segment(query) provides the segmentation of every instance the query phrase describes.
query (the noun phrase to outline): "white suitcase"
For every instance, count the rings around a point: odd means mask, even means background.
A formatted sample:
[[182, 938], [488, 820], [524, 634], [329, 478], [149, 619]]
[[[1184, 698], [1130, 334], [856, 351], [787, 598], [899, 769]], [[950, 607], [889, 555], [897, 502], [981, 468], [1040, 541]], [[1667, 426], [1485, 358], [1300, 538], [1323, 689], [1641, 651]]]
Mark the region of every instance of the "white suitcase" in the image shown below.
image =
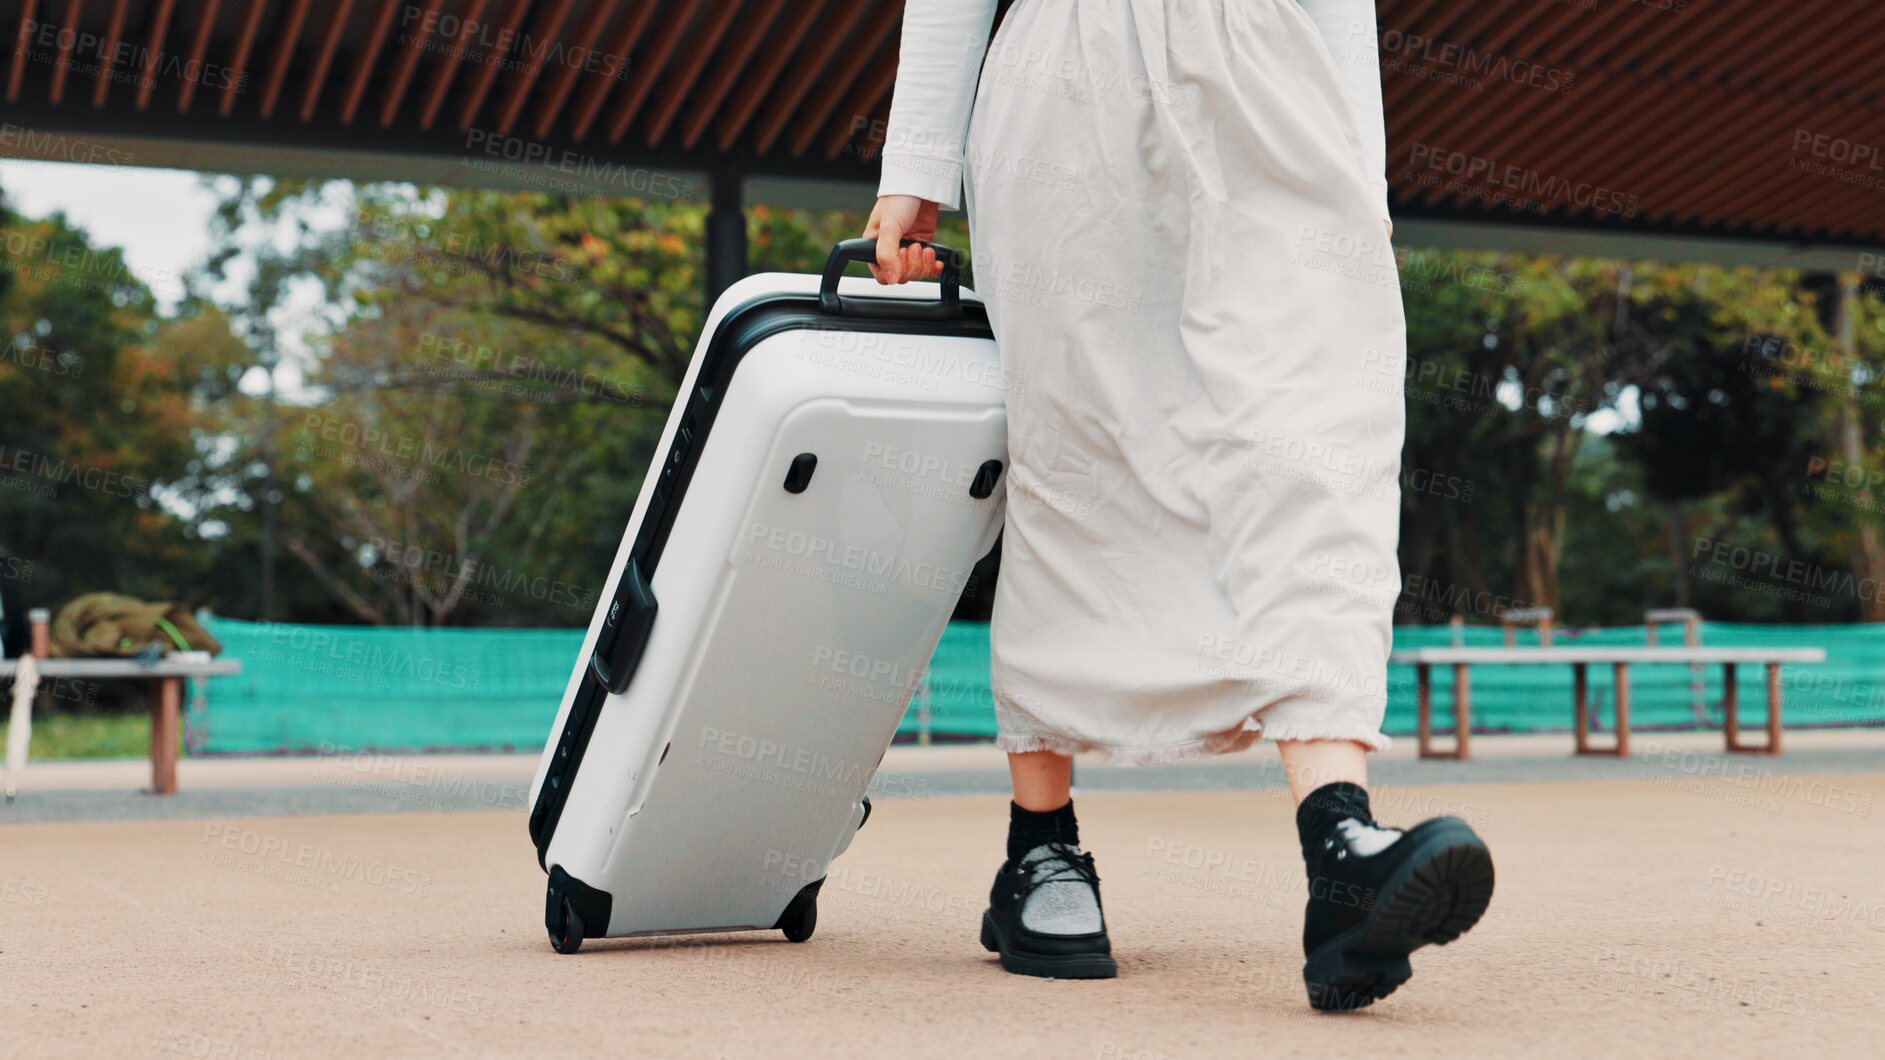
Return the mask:
[[533, 782], [529, 830], [549, 879], [545, 919], [554, 949], [570, 954], [587, 938], [774, 928], [798, 942], [813, 933], [818, 885], [869, 813], [868, 786], [975, 563], [991, 549], [1001, 524], [1005, 447], [1004, 378], [982, 303], [960, 288], [954, 254], [938, 247], [943, 282], [884, 287], [865, 277], [840, 278], [847, 263], [874, 257], [873, 241], [855, 238], [835, 247], [823, 275], [761, 274], [734, 284], [713, 306], [610, 574]]

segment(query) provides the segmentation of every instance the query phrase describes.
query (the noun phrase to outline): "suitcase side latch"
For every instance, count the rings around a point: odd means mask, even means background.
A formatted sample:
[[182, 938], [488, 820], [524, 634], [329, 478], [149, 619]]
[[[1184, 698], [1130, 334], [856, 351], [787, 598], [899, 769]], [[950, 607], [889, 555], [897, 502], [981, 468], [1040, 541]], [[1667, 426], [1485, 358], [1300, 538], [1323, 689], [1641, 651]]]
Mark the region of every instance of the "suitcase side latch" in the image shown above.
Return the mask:
[[657, 603], [650, 583], [637, 558], [631, 558], [621, 576], [590, 663], [594, 675], [611, 694], [621, 694], [627, 689], [648, 640], [657, 611]]

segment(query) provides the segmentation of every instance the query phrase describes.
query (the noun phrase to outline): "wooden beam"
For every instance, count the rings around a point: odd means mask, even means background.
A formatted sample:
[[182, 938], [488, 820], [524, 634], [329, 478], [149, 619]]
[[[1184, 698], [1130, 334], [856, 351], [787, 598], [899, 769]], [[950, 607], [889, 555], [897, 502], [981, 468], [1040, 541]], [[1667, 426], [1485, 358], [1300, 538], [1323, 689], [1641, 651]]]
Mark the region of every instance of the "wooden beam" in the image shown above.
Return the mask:
[[[489, 92], [500, 66], [500, 57], [494, 54], [485, 55], [484, 69], [479, 73], [460, 113], [459, 130], [463, 132], [470, 129], [472, 123]], [[498, 41], [508, 41], [514, 36], [522, 19], [530, 4], [530, 0], [514, 0], [497, 37]]]
[[[588, 64], [586, 59], [584, 64], [564, 62], [540, 98], [534, 132], [539, 139], [547, 136], [577, 80]], [[606, 73], [596, 71], [606, 79], [614, 79], [626, 67], [626, 58], [618, 53], [597, 53], [596, 44], [617, 4], [617, 0], [600, 0], [592, 6], [589, 16], [576, 31], [575, 39], [593, 55], [601, 54], [605, 63], [612, 60], [616, 65]]]
[[93, 107], [103, 107], [107, 99], [122, 31], [128, 0], [116, 0], [108, 22], [99, 64], [99, 74], [95, 84], [93, 99]]
[[365, 92], [395, 15], [401, 6], [392, 0], [382, 0], [381, 10], [357, 58], [351, 82], [341, 108], [341, 123], [350, 126], [364, 97]]
[[[792, 17], [770, 43], [770, 47], [762, 55], [750, 78], [721, 115], [718, 148], [726, 152], [744, 131], [762, 101], [770, 97], [773, 86], [788, 60], [794, 57], [800, 40], [825, 9], [827, 0], [797, 0]], [[684, 144], [690, 148], [715, 115], [713, 111], [704, 108], [696, 111], [690, 127], [683, 137]]]
[[37, 0], [24, 0], [12, 63], [8, 73], [7, 98], [9, 102], [17, 101], [19, 94], [30, 42], [30, 31], [33, 24]]
[[68, 0], [66, 14], [61, 27], [70, 31], [60, 35], [59, 58], [55, 65], [50, 90], [50, 101], [56, 104], [61, 102], [67, 73], [70, 67], [71, 55], [76, 44], [81, 6], [81, 0]]
[[308, 0], [291, 0], [286, 23], [282, 28], [264, 91], [260, 112], [264, 118], [271, 117], [292, 64], [295, 47], [307, 16]]
[[826, 68], [852, 28], [868, 9], [865, 4], [850, 0], [828, 26], [821, 24], [819, 36], [792, 59], [797, 64], [796, 75], [770, 97], [773, 102], [772, 112], [754, 129], [756, 149], [763, 154], [770, 147], [787, 121], [796, 113], [800, 103], [812, 86], [822, 78]]
[[661, 73], [698, 8], [689, 3], [670, 6], [667, 19], [650, 41], [649, 52], [644, 61], [638, 63], [609, 133], [610, 143], [619, 142], [632, 122], [656, 79]]
[[[577, 107], [572, 125], [572, 138], [579, 141], [585, 138], [603, 103], [620, 79], [611, 77], [594, 79], [586, 95]], [[626, 61], [629, 49], [638, 41], [652, 14], [654, 7], [652, 0], [642, 0], [631, 8], [629, 15], [621, 28], [610, 52]]]
[[859, 30], [858, 41], [847, 44], [832, 74], [823, 80], [822, 89], [811, 103], [796, 112], [797, 132], [791, 145], [792, 154], [796, 157], [804, 153], [844, 97], [855, 85], [865, 66], [875, 58], [885, 38], [894, 31], [901, 17], [901, 5], [883, 4], [873, 9], [870, 20]]
[[[442, 105], [445, 95], [462, 65], [462, 57], [466, 49], [462, 44], [450, 49], [437, 66], [427, 90], [420, 117], [420, 128], [427, 130], [431, 128]], [[486, 0], [471, 0], [471, 4], [462, 21], [466, 24], [477, 22], [486, 5]]]
[[[220, 4], [220, 0], [207, 0], [207, 7], [200, 15], [188, 60], [183, 70], [200, 70]], [[187, 113], [192, 102], [197, 80], [185, 76], [180, 87], [177, 108], [179, 114]]]
[[336, 0], [337, 6], [308, 77], [298, 117], [303, 123], [311, 120], [324, 85], [340, 40], [346, 26], [354, 0]]
[[384, 94], [384, 101], [379, 118], [381, 128], [391, 127], [421, 57], [425, 54], [427, 45], [438, 24], [438, 19], [434, 17], [442, 0], [428, 0], [420, 16], [420, 24], [416, 31], [401, 36], [406, 49], [400, 57], [390, 84]]
[[[160, 0], [150, 33], [147, 38], [143, 67], [140, 73], [136, 106], [140, 112], [147, 109], [156, 81], [155, 71], [161, 59], [162, 50], [174, 6], [174, 0]], [[32, 2], [28, 0], [27, 7], [31, 10]]]
[[[854, 119], [862, 119], [865, 136], [859, 149], [859, 156], [867, 158], [875, 155], [877, 149], [869, 135], [871, 117], [877, 106], [892, 90], [897, 68], [895, 63], [879, 63], [861, 78], [857, 89], [853, 91], [840, 108], [840, 113], [852, 115]], [[841, 122], [828, 138], [825, 153], [827, 159], [835, 159], [852, 140], [859, 126], [857, 120]]]
[[704, 28], [695, 37], [676, 65], [675, 75], [666, 86], [666, 95], [649, 114], [646, 142], [650, 146], [655, 145], [667, 131], [680, 106], [689, 96], [708, 63], [715, 48], [740, 12], [741, 0], [719, 0], [719, 4], [708, 9], [713, 12]]
[[237, 43], [237, 47], [230, 68], [233, 73], [225, 88], [219, 104], [219, 114], [227, 116], [232, 112], [236, 98], [246, 78], [248, 61], [267, 0], [251, 0]]
[[[508, 135], [531, 90], [540, 76], [544, 59], [525, 63], [525, 69], [514, 74], [509, 95], [500, 108], [496, 130], [502, 135]], [[560, 32], [569, 12], [570, 0], [550, 0], [552, 5], [544, 18], [539, 23], [538, 31], [535, 35], [543, 44], [542, 54], [546, 60], [550, 53], [549, 44]]]
[[682, 126], [680, 139], [684, 148], [691, 150], [740, 74], [746, 70], [748, 61], [781, 10], [784, 0], [757, 0], [753, 15], [742, 22], [702, 88], [695, 95], [692, 112]]

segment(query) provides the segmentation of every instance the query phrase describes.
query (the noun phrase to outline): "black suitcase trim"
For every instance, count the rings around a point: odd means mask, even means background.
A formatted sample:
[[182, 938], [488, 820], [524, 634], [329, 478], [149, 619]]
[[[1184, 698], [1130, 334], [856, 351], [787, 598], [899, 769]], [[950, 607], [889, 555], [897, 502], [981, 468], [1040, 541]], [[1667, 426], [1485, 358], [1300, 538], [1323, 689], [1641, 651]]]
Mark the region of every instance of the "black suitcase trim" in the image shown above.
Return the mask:
[[607, 695], [627, 690], [649, 636], [657, 607], [650, 582], [732, 376], [747, 352], [769, 337], [791, 330], [819, 330], [993, 339], [985, 308], [979, 302], [960, 302], [960, 315], [946, 318], [889, 316], [902, 302], [921, 309], [926, 303], [900, 299], [847, 297], [842, 316], [824, 310], [817, 295], [782, 293], [757, 297], [732, 309], [717, 327], [687, 401], [687, 410], [677, 430], [623, 572], [611, 598], [615, 602], [606, 629], [589, 661], [527, 825], [541, 866], [548, 872], [547, 850]]

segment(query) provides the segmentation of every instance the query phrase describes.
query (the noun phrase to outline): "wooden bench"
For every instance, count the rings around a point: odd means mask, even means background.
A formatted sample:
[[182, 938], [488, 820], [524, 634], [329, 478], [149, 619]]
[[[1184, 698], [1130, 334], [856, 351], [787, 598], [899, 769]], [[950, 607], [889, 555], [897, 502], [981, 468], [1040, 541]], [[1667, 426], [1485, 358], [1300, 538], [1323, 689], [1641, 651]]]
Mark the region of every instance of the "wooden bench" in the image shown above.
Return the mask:
[[[1782, 742], [1780, 666], [1784, 663], [1818, 663], [1826, 660], [1823, 648], [1589, 647], [1491, 648], [1437, 647], [1392, 652], [1390, 663], [1414, 665], [1417, 679], [1418, 742], [1421, 758], [1467, 759], [1470, 754], [1470, 668], [1474, 665], [1569, 665], [1573, 668], [1574, 692], [1575, 752], [1581, 754], [1629, 755], [1629, 665], [1722, 665], [1724, 672], [1724, 732], [1728, 752], [1781, 754]], [[1767, 740], [1764, 745], [1743, 744], [1740, 739], [1736, 669], [1740, 664], [1766, 666]], [[1607, 664], [1614, 669], [1616, 730], [1612, 747], [1593, 747], [1589, 738], [1588, 667]], [[1450, 751], [1434, 749], [1432, 737], [1432, 667], [1452, 666], [1454, 674], [1455, 747]]]
[[[148, 665], [131, 660], [105, 659], [38, 659], [37, 667], [40, 678], [82, 678], [102, 680], [140, 680], [156, 684], [150, 706], [151, 732], [152, 793], [162, 795], [176, 794], [177, 789], [177, 766], [181, 736], [180, 720], [183, 679], [239, 674], [242, 665], [234, 660], [190, 662], [164, 660]], [[0, 660], [0, 677], [12, 676], [18, 666], [17, 660]]]

